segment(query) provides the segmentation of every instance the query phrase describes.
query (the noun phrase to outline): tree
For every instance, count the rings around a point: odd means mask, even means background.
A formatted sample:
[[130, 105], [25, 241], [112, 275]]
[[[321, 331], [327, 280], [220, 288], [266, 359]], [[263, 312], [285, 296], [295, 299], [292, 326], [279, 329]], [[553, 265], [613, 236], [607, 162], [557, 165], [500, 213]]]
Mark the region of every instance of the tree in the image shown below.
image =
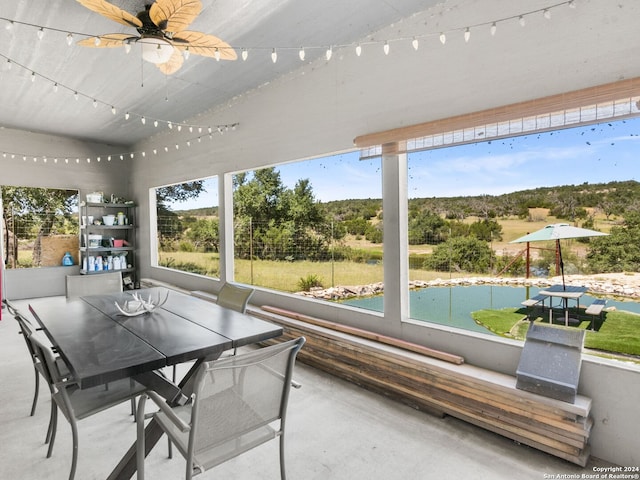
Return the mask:
[[[56, 231], [62, 230], [66, 221], [74, 222], [72, 212], [78, 201], [77, 190], [69, 190], [23, 187], [9, 187], [2, 187], [3, 217], [6, 225], [13, 225], [17, 219], [35, 226], [35, 239], [32, 256], [34, 266], [39, 266], [41, 262], [41, 243], [42, 237], [50, 235]], [[17, 264], [17, 238], [30, 238], [31, 234], [27, 228], [19, 231], [13, 231], [13, 242], [9, 241], [9, 228], [7, 228], [5, 240], [6, 249], [5, 254], [8, 263]], [[13, 248], [8, 249], [11, 242]], [[75, 220], [77, 226], [77, 216]]]
[[623, 225], [612, 227], [609, 236], [591, 238], [589, 244], [589, 250], [587, 254], [587, 259], [590, 269], [595, 272], [601, 273], [627, 271], [631, 271], [635, 272], [640, 271], [640, 247], [638, 240], [640, 237], [640, 212], [630, 212], [625, 215]]
[[[237, 225], [235, 238], [236, 248], [240, 255], [246, 257], [252, 252], [261, 258], [280, 259], [306, 258], [311, 259], [325, 258], [328, 253], [328, 245], [333, 235], [327, 215], [315, 198], [309, 179], [299, 179], [292, 190], [284, 186], [279, 173], [274, 167], [253, 171], [252, 177], [245, 173], [234, 176], [234, 213]], [[239, 228], [241, 224], [246, 228]]]
[[210, 251], [219, 252], [219, 224], [217, 219], [197, 219], [191, 226], [187, 232], [187, 237], [194, 243], [196, 247], [204, 249], [204, 251]]
[[445, 242], [435, 247], [433, 252], [425, 261], [425, 268], [440, 271], [449, 271], [454, 270], [462, 272], [487, 273], [494, 263], [495, 255], [487, 243], [480, 240], [472, 236], [466, 237], [454, 237], [450, 238]]
[[198, 198], [200, 194], [206, 191], [202, 180], [188, 182], [162, 187], [156, 189], [156, 201], [158, 222], [157, 223], [158, 234], [161, 239], [164, 238], [176, 239], [180, 237], [185, 230], [177, 214], [171, 210], [169, 203], [182, 202], [191, 199]]

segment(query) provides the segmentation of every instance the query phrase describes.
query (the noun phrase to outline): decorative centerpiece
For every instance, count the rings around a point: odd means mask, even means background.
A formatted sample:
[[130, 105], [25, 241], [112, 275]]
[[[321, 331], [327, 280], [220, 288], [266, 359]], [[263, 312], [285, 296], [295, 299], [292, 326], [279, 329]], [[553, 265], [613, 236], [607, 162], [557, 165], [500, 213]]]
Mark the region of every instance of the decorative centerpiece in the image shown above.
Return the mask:
[[168, 290], [163, 300], [159, 292], [156, 300], [152, 299], [151, 294], [146, 300], [136, 292], [132, 293], [133, 300], [126, 300], [122, 306], [115, 302], [114, 301], [116, 307], [123, 315], [131, 317], [154, 311], [166, 303], [170, 292]]

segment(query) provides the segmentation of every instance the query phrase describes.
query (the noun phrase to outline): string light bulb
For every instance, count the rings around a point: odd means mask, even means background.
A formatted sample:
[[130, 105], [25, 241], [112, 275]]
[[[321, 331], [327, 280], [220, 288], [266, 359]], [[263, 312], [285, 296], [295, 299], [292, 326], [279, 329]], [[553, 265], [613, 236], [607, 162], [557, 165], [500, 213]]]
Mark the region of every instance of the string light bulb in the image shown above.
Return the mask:
[[214, 54], [214, 59], [215, 57], [216, 61], [220, 61], [221, 55], [219, 50], [216, 46]]
[[41, 28], [37, 31], [37, 36], [39, 40], [42, 40], [44, 36], [44, 31], [43, 27], [39, 27]]
[[551, 11], [549, 9], [545, 9], [543, 12], [543, 15], [545, 19], [550, 20], [551, 18]]
[[417, 38], [415, 36], [412, 41], [412, 47], [417, 51], [419, 47], [419, 42]]
[[56, 82], [53, 87], [54, 94], [55, 93], [57, 93], [58, 89], [58, 85]]
[[31, 81], [34, 82], [35, 82], [36, 76], [35, 72], [32, 72], [31, 75]]
[[189, 47], [187, 46], [184, 51], [184, 59], [187, 60], [189, 59], [190, 55]]
[[468, 26], [465, 30], [464, 35], [464, 39], [465, 43], [468, 43], [471, 35], [469, 27]]
[[126, 41], [124, 44], [124, 49], [126, 54], [129, 54], [131, 50], [131, 45], [130, 41]]
[[326, 51], [325, 54], [326, 59], [328, 62], [331, 58], [333, 53], [331, 45]]
[[242, 49], [241, 56], [242, 60], [245, 61], [247, 60], [248, 56], [248, 50], [244, 49]]
[[305, 51], [303, 47], [302, 46], [299, 50], [298, 55], [301, 61], [304, 61], [305, 59]]
[[355, 51], [357, 56], [360, 57], [362, 53], [362, 48], [360, 44], [359, 43], [356, 47]]
[[523, 15], [520, 15], [518, 20], [520, 25], [520, 26], [524, 27], [526, 25], [526, 21]]
[[97, 48], [100, 45], [101, 41], [100, 37], [96, 36], [94, 39], [94, 44]]
[[143, 115], [141, 118], [141, 122], [143, 125], [146, 124], [146, 119]]
[[271, 59], [274, 64], [277, 62], [277, 53], [275, 48], [273, 48], [271, 55]]
[[439, 38], [440, 42], [444, 45], [446, 42], [446, 36], [443, 31], [442, 33], [441, 31]]
[[384, 54], [387, 55], [389, 54], [389, 51], [390, 49], [388, 41], [385, 41], [383, 48]]
[[111, 110], [112, 114], [115, 115], [116, 115], [117, 111], [114, 105], [113, 107], [112, 105]]
[[497, 29], [496, 21], [491, 24], [490, 31], [491, 36], [495, 36]]
[[71, 46], [73, 42], [73, 35], [70, 33], [68, 33], [66, 37], [66, 42], [68, 46]]
[[94, 108], [97, 108], [97, 101], [94, 99], [92, 103]]

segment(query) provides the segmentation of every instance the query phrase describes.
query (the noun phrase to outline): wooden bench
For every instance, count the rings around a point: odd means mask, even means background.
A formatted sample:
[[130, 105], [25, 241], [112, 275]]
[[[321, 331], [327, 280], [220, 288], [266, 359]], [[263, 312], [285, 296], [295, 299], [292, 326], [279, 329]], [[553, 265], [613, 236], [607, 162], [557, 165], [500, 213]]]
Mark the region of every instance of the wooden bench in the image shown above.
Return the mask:
[[248, 313], [281, 325], [285, 331], [283, 337], [269, 342], [282, 341], [303, 335], [308, 340], [298, 357], [302, 362], [418, 409], [441, 415], [450, 415], [582, 466], [586, 464], [590, 452], [588, 441], [592, 425], [590, 415], [591, 399], [578, 395], [574, 403], [569, 403], [517, 389], [515, 377], [465, 364], [444, 360], [406, 349], [322, 326], [324, 320], [284, 311], [264, 305], [260, 310], [249, 308]]

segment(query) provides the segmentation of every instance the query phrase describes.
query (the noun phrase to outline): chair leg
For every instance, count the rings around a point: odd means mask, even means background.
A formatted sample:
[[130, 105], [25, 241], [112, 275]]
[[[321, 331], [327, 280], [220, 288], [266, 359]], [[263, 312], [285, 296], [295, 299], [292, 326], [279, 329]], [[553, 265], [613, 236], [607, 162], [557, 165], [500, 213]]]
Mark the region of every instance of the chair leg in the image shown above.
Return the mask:
[[55, 409], [57, 408], [55, 403], [52, 399], [51, 404], [49, 423], [48, 428], [45, 440], [45, 444], [46, 444], [50, 443], [53, 431], [54, 420], [55, 414], [56, 416]]
[[75, 475], [77, 466], [78, 448], [78, 435], [77, 426], [75, 421], [70, 421], [72, 432], [73, 443], [72, 456], [72, 462], [71, 469], [69, 477], [69, 480], [74, 480]]
[[34, 366], [35, 380], [35, 389], [30, 416], [34, 416], [36, 409], [39, 393], [39, 383], [40, 375]]
[[52, 430], [49, 441], [49, 446], [47, 454], [47, 458], [50, 458], [51, 456], [55, 440], [57, 428], [57, 407], [54, 402], [51, 420]]
[[144, 480], [144, 471], [145, 449], [145, 436], [144, 413], [146, 399], [146, 395], [143, 394], [138, 401], [136, 420], [137, 425], [136, 428], [137, 435], [136, 436], [136, 456], [137, 480]]
[[280, 446], [279, 451], [280, 449], [280, 466], [281, 480], [286, 480], [285, 463], [285, 454], [284, 435], [282, 432], [279, 439]]

